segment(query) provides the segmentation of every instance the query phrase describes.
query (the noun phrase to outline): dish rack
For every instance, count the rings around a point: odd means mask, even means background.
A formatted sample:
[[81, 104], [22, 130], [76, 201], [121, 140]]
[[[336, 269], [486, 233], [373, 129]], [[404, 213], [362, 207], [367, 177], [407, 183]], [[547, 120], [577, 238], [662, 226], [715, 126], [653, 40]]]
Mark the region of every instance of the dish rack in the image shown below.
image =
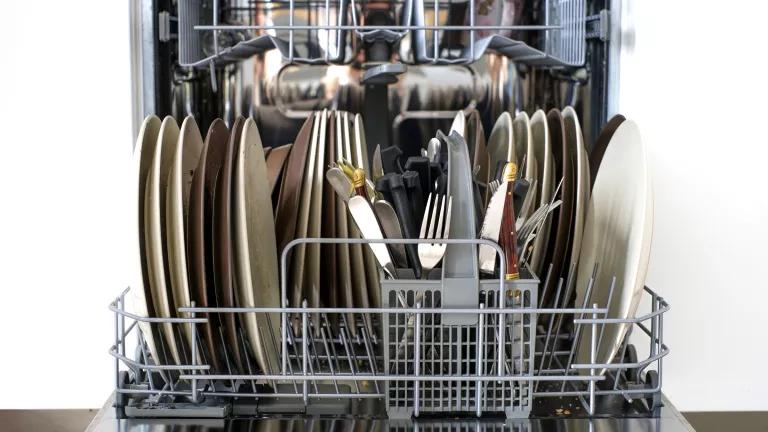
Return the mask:
[[[400, 45], [396, 57], [401, 62], [413, 64], [471, 64], [487, 52], [497, 52], [516, 62], [549, 67], [581, 66], [585, 60], [585, 42], [588, 22], [605, 18], [600, 16], [586, 17], [585, 0], [545, 0], [543, 24], [521, 25], [500, 22], [489, 25], [476, 22], [481, 16], [474, 1], [465, 2], [467, 8], [465, 24], [450, 24], [445, 21], [450, 7], [456, 3], [445, 0], [394, 0], [385, 4], [395, 12], [393, 16], [377, 15], [375, 22], [366, 22], [362, 17], [381, 5], [375, 2], [348, 0], [312, 0], [248, 1], [223, 11], [218, 2], [207, 2], [203, 0], [178, 0], [179, 61], [181, 66], [197, 68], [210, 68], [246, 59], [276, 48], [287, 63], [318, 64], [349, 64], [356, 60], [355, 51], [360, 45], [381, 43], [379, 61], [392, 61], [386, 45]], [[502, 10], [491, 10], [488, 15], [501, 15]], [[231, 19], [222, 23], [223, 12]]]
[[[465, 284], [467, 290], [478, 295], [474, 306], [456, 307], [443, 305], [443, 280], [381, 279], [382, 308], [322, 308], [288, 307], [286, 277], [281, 278], [283, 308], [203, 308], [192, 306], [178, 309], [180, 318], [143, 318], [126, 311], [127, 289], [111, 303], [115, 325], [115, 341], [109, 352], [115, 359], [115, 405], [121, 417], [224, 417], [234, 415], [315, 414], [342, 415], [361, 413], [372, 417], [407, 418], [429, 415], [501, 415], [511, 418], [558, 415], [591, 416], [605, 414], [603, 401], [620, 399], [644, 406], [643, 415], [651, 415], [660, 408], [662, 360], [670, 352], [663, 340], [663, 316], [670, 308], [664, 299], [647, 287], [643, 296], [650, 301], [650, 313], [631, 319], [607, 319], [607, 307], [587, 301], [574, 307], [543, 308], [537, 303], [538, 278], [523, 268], [520, 280], [484, 279]], [[281, 349], [281, 369], [274, 374], [257, 373], [255, 366], [247, 363], [248, 374], [212, 373], [196, 344], [191, 344], [191, 358], [184, 365], [156, 365], [149, 354], [138, 322], [156, 325], [169, 322], [180, 332], [183, 325], [192, 325], [192, 340], [200, 341], [199, 325], [207, 321], [206, 314], [245, 314], [280, 314], [282, 326], [271, 331]], [[625, 324], [649, 337], [649, 356], [639, 359], [627, 336], [618, 356], [610, 364], [595, 363], [605, 327]], [[283, 273], [289, 250], [300, 244], [427, 243], [435, 240], [384, 240], [301, 238], [288, 243], [281, 257]], [[590, 363], [577, 363], [574, 356], [581, 328], [590, 332]], [[491, 245], [502, 258], [500, 274], [505, 274], [503, 252], [497, 244], [483, 239], [445, 239], [445, 244]], [[555, 297], [569, 296], [570, 281], [559, 280]], [[138, 341], [136, 352], [130, 355], [126, 342], [135, 337]], [[585, 299], [590, 299], [594, 281], [590, 280]], [[247, 351], [247, 340], [241, 335], [242, 347]]]

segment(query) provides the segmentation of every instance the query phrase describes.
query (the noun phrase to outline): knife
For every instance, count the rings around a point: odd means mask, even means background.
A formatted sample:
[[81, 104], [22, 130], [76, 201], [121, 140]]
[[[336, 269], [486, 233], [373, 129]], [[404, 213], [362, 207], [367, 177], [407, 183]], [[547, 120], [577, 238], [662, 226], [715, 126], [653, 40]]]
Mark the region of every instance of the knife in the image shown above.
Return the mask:
[[519, 278], [517, 243], [517, 233], [515, 227], [515, 217], [513, 205], [513, 186], [517, 172], [517, 168], [515, 164], [510, 162], [505, 166], [504, 173], [504, 184], [499, 188], [505, 190], [505, 197], [502, 215], [501, 228], [499, 236], [499, 242], [504, 250], [506, 259], [506, 269], [505, 280], [513, 280]]
[[[349, 199], [348, 208], [363, 238], [372, 240], [384, 238], [380, 227], [370, 203], [365, 197], [357, 195]], [[368, 245], [382, 268], [390, 277], [394, 278], [394, 266], [386, 244], [378, 243], [370, 243]]]
[[[403, 237], [399, 220], [395, 211], [391, 204], [384, 200], [377, 200], [373, 205], [374, 211], [379, 221], [384, 234], [388, 239], [402, 239]], [[407, 268], [408, 266], [404, 244], [389, 244], [389, 249], [395, 265], [399, 268]]]
[[[491, 197], [484, 218], [480, 233], [480, 238], [498, 242], [503, 214], [504, 204], [506, 196], [506, 184], [502, 184]], [[481, 273], [494, 274], [497, 253], [495, 249], [488, 245], [483, 244], [479, 246], [479, 263]]]
[[384, 175], [381, 153], [381, 148], [378, 143], [374, 151], [372, 163], [372, 180], [375, 182], [382, 176]]

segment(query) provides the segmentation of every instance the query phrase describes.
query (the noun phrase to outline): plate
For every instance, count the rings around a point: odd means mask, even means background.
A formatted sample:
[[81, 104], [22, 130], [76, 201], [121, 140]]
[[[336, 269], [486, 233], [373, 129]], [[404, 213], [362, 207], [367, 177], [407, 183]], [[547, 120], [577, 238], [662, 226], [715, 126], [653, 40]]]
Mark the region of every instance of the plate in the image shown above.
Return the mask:
[[[498, 118], [495, 123], [488, 140], [487, 150], [489, 157], [489, 180], [499, 179], [503, 164], [513, 159], [514, 144], [513, 137], [513, 123], [511, 115], [507, 112], [503, 112]], [[487, 195], [486, 202], [491, 197]]]
[[[543, 110], [537, 110], [530, 120], [530, 126], [533, 148], [536, 160], [538, 174], [536, 187], [539, 207], [551, 202], [554, 186], [554, 162], [546, 115]], [[531, 259], [531, 269], [541, 277], [544, 265], [544, 258], [548, 242], [551, 219], [551, 214], [543, 225], [534, 242], [534, 248]]]
[[[361, 308], [365, 308], [369, 307], [369, 303], [365, 270], [365, 265], [363, 248], [363, 244], [350, 244], [350, 264], [354, 297], [355, 307]], [[338, 112], [343, 141], [344, 158], [352, 162], [356, 165], [356, 159], [354, 159], [352, 134], [350, 121], [348, 112]], [[348, 238], [359, 239], [361, 236], [357, 227], [352, 219], [348, 217]]]
[[[145, 222], [145, 242], [146, 246], [149, 281], [155, 313], [156, 317], [165, 318], [176, 317], [172, 291], [166, 283], [168, 275], [166, 265], [168, 256], [167, 248], [166, 211], [166, 194], [168, 190], [168, 181], [179, 136], [179, 128], [174, 119], [169, 116], [162, 121], [146, 185], [144, 214]], [[176, 364], [182, 364], [177, 338], [174, 332], [174, 325], [164, 322], [160, 326], [164, 341], [171, 360]]]
[[[338, 307], [340, 294], [337, 291], [338, 284], [337, 255], [338, 245], [332, 244], [321, 245], [321, 267], [322, 271], [320, 299], [320, 303], [325, 307]], [[326, 238], [336, 238], [336, 220], [337, 206], [335, 201], [337, 194], [330, 181], [326, 180], [323, 183], [323, 199], [324, 205], [322, 219], [321, 237]], [[324, 177], [329, 167], [334, 165], [336, 158], [336, 125], [334, 113], [330, 111], [327, 123], [327, 130], [326, 151], [323, 172]], [[334, 323], [334, 329], [337, 321], [334, 313], [328, 316]]]
[[[244, 117], [238, 117], [233, 124], [226, 147], [222, 165], [217, 177], [214, 195], [213, 220], [213, 241], [214, 281], [220, 307], [237, 307], [234, 283], [234, 265], [232, 233], [232, 196], [233, 188], [232, 183], [235, 157], [237, 153], [245, 121]], [[242, 341], [238, 334], [237, 314], [231, 313], [221, 313], [220, 317], [225, 344], [225, 348], [235, 373], [246, 370], [243, 363]]]
[[285, 166], [293, 144], [287, 144], [282, 146], [274, 148], [267, 154], [265, 156], [267, 173], [268, 189], [271, 195], [273, 193], [282, 172]]
[[[594, 186], [586, 221], [577, 282], [577, 305], [583, 304], [585, 293], [594, 265], [598, 265], [593, 291], [589, 304], [597, 303], [602, 308], [607, 304], [612, 278], [616, 276], [616, 283], [608, 313], [609, 318], [629, 319], [634, 317], [642, 294], [649, 261], [653, 226], [653, 196], [648, 169], [646, 152], [637, 126], [632, 120], [625, 120], [616, 130], [605, 152]], [[596, 363], [609, 363], [617, 353], [631, 324], [605, 325]], [[591, 329], [583, 328], [577, 354], [578, 363], [589, 363]]]
[[[198, 164], [203, 146], [202, 138], [198, 127], [193, 117], [189, 116], [184, 119], [181, 128], [178, 142], [173, 156], [166, 199], [166, 220], [168, 259], [168, 266], [175, 311], [182, 307], [190, 307], [191, 299], [187, 263], [186, 223], [189, 211], [190, 192], [194, 171]], [[192, 323], [176, 326], [182, 329], [185, 341], [183, 351], [186, 365], [191, 363]]]
[[[223, 120], [215, 119], [211, 124], [206, 135], [198, 164], [193, 176], [190, 192], [189, 214], [187, 219], [189, 279], [191, 297], [199, 307], [219, 307], [215, 290], [213, 254], [213, 210], [215, 183], [223, 161], [230, 132]], [[214, 372], [227, 372], [222, 366], [222, 356], [223, 350], [219, 333], [219, 315], [203, 313], [199, 316], [209, 318], [208, 322], [200, 324], [203, 360], [212, 366]]]
[[618, 114], [612, 117], [603, 128], [595, 143], [589, 155], [590, 173], [590, 184], [594, 186], [595, 179], [605, 152], [610, 141], [614, 133], [625, 119], [624, 115]]
[[[306, 237], [311, 238], [320, 238], [322, 229], [323, 203], [324, 175], [326, 168], [326, 151], [328, 112], [324, 109], [319, 115], [319, 126], [317, 134], [316, 151], [313, 168], [313, 174], [311, 184], [311, 192], [310, 209]], [[307, 250], [303, 289], [305, 298], [309, 300], [309, 307], [320, 307], [321, 253], [321, 244], [307, 244]]]
[[[303, 238], [308, 236], [311, 210], [311, 199], [315, 173], [321, 116], [320, 112], [314, 112], [313, 117], [312, 131], [308, 155], [302, 179], [300, 200], [298, 204], [298, 215], [296, 221], [296, 229], [293, 238]], [[307, 246], [301, 243], [293, 249], [291, 262], [292, 268], [289, 289], [293, 307], [299, 307], [306, 295], [303, 291], [306, 270]]]
[[[240, 307], [280, 307], [280, 290], [278, 282], [278, 266], [274, 225], [270, 191], [265, 187], [268, 183], [267, 168], [258, 129], [255, 122], [249, 118], [244, 123], [235, 161], [233, 187], [234, 205], [234, 258], [235, 277]], [[279, 331], [281, 324], [279, 314], [248, 313], [239, 315], [247, 337], [251, 351], [261, 371], [267, 374], [278, 374], [281, 366], [278, 345]]]
[[[135, 216], [134, 239], [134, 273], [135, 279], [131, 285], [130, 294], [126, 297], [128, 310], [141, 317], [152, 317], [156, 316], [153, 303], [147, 258], [147, 245], [145, 236], [146, 226], [145, 214], [146, 186], [153, 159], [161, 125], [160, 119], [155, 116], [148, 116], [144, 120], [139, 131], [133, 155], [135, 176], [131, 190]], [[138, 322], [139, 326], [146, 342], [151, 356], [156, 364], [167, 364], [165, 358], [159, 350], [157, 344], [160, 340], [160, 336], [156, 327], [146, 322]]]
[[588, 159], [578, 118], [572, 107], [567, 107], [562, 111], [566, 141], [568, 146], [573, 149], [575, 154], [576, 168], [576, 176], [575, 201], [572, 230], [571, 235], [572, 241], [568, 268], [577, 268], [578, 262], [578, 258], [581, 247], [583, 232], [590, 192]]
[[[375, 257], [372, 251], [369, 247], [363, 248], [365, 269], [367, 292], [368, 290], [368, 300], [371, 307], [380, 307], [380, 274], [378, 262]], [[353, 156], [356, 161], [356, 166], [364, 170], [368, 179], [370, 179], [370, 166], [367, 153], [367, 144], [365, 140], [364, 123], [361, 115], [357, 113], [354, 117], [354, 137]]]
[[544, 307], [552, 306], [559, 278], [563, 277], [568, 271], [566, 259], [569, 251], [575, 196], [575, 155], [566, 140], [562, 115], [558, 109], [552, 109], [547, 114], [547, 122], [554, 161], [556, 183], [562, 181], [559, 194], [562, 204], [552, 213], [552, 223], [549, 235], [549, 243], [545, 257], [544, 262], [552, 266], [552, 272], [549, 280], [542, 291], [543, 297], [541, 302]]
[[[339, 244], [337, 248], [337, 266], [339, 286], [338, 291], [340, 302], [344, 307], [350, 308], [355, 307], [355, 298], [352, 278], [351, 257], [350, 244]], [[349, 238], [349, 220], [347, 207], [343, 199], [336, 195], [335, 201], [336, 205], [336, 235], [340, 238]], [[344, 148], [344, 129], [342, 123], [343, 117], [339, 112], [335, 112], [331, 115], [334, 120], [335, 140], [335, 154], [339, 157], [343, 157], [345, 153]], [[350, 329], [353, 335], [356, 335], [357, 328], [354, 324], [354, 314], [348, 313], [346, 317]]]
[[[532, 183], [536, 182], [536, 188], [534, 191], [534, 202], [538, 202], [538, 196], [537, 191], [541, 180], [539, 177], [538, 166], [531, 129], [529, 116], [524, 112], [519, 112], [513, 121], [513, 126], [514, 148], [513, 157], [509, 160], [518, 164], [518, 169], [525, 169], [525, 179]], [[526, 217], [530, 216], [536, 209], [532, 206]], [[523, 160], [525, 158], [525, 166], [522, 168]]]
[[[284, 248], [290, 241], [294, 239], [300, 203], [305, 167], [307, 163], [313, 124], [313, 116], [308, 116], [295, 139], [285, 167], [275, 215], [276, 235], [278, 257], [281, 257]], [[290, 293], [285, 294], [290, 298]]]

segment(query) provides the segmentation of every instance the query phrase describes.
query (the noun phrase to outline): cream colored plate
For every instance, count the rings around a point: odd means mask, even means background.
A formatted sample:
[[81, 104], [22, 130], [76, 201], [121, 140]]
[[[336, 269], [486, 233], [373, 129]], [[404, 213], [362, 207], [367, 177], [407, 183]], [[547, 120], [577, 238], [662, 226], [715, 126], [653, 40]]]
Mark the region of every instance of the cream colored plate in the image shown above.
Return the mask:
[[[355, 307], [355, 299], [353, 285], [351, 263], [351, 254], [350, 245], [346, 244], [339, 244], [337, 251], [337, 263], [339, 287], [339, 298], [342, 300], [344, 307]], [[336, 196], [335, 200], [336, 204], [336, 235], [340, 238], [349, 238], [349, 230], [348, 211], [345, 203], [340, 197]], [[336, 146], [335, 153], [339, 159], [345, 155], [344, 145], [343, 116], [340, 112], [333, 112], [332, 118], [336, 123], [335, 131], [336, 133]], [[346, 317], [353, 335], [356, 335], [356, 326], [353, 325], [354, 321], [354, 314], [350, 313]]]
[[[325, 150], [327, 138], [327, 124], [328, 112], [324, 109], [319, 115], [320, 124], [317, 137], [313, 179], [311, 185], [311, 198], [307, 238], [317, 238], [321, 237], [323, 187], [325, 168]], [[310, 307], [320, 307], [320, 258], [321, 248], [319, 244], [308, 244], [307, 249], [307, 262], [304, 283], [304, 290]]]
[[565, 108], [562, 112], [566, 138], [568, 145], [576, 145], [576, 160], [577, 164], [576, 169], [576, 201], [574, 210], [572, 236], [572, 244], [568, 268], [577, 268], [583, 233], [590, 193], [590, 186], [589, 184], [590, 172], [588, 164], [588, 159], [578, 118], [573, 108], [569, 106]]
[[[175, 310], [181, 307], [188, 307], [191, 303], [187, 264], [186, 223], [189, 210], [190, 189], [193, 175], [198, 163], [203, 146], [203, 141], [197, 125], [193, 117], [189, 116], [183, 121], [177, 146], [173, 158], [169, 181], [169, 188], [166, 197], [166, 219], [168, 258], [171, 285]], [[191, 347], [192, 342], [192, 324], [184, 324], [182, 327], [187, 347]], [[191, 363], [191, 357], [186, 360]]]
[[[612, 278], [617, 278], [607, 317], [625, 319], [634, 317], [644, 287], [651, 247], [653, 226], [653, 194], [648, 169], [646, 152], [637, 126], [632, 120], [625, 120], [618, 128], [611, 139], [597, 174], [587, 215], [576, 288], [576, 305], [583, 304], [585, 293], [594, 265], [599, 265], [589, 304], [597, 303], [599, 307], [606, 307]], [[595, 363], [609, 363], [617, 353], [631, 324], [610, 324], [605, 327]], [[590, 363], [591, 328], [583, 328], [577, 352], [577, 363]]]
[[[350, 259], [353, 288], [355, 292], [355, 306], [358, 307], [368, 308], [370, 304], [368, 297], [363, 246], [360, 244], [350, 244]], [[341, 124], [344, 143], [344, 158], [350, 161], [355, 161], [353, 150], [353, 142], [351, 138], [351, 126], [348, 112], [341, 112], [342, 119]], [[361, 236], [353, 220], [348, 217], [348, 230], [349, 238], [360, 238]]]
[[[537, 110], [530, 120], [530, 126], [533, 146], [536, 159], [538, 176], [537, 183], [537, 194], [539, 198], [538, 207], [550, 203], [555, 186], [554, 171], [554, 162], [546, 115], [543, 110]], [[541, 277], [546, 265], [543, 261], [548, 243], [551, 220], [551, 214], [549, 215], [534, 242], [534, 249], [531, 260], [531, 267], [535, 273]]]
[[[371, 307], [380, 307], [380, 278], [378, 262], [375, 257], [370, 247], [363, 247], [366, 280], [366, 284], [368, 295], [368, 300]], [[369, 167], [366, 144], [364, 137], [363, 121], [360, 114], [356, 114], [354, 120], [354, 134], [353, 157], [356, 162], [356, 166], [365, 170], [367, 178], [370, 178], [370, 171], [366, 168]]]
[[[148, 116], [142, 124], [137, 139], [133, 155], [135, 176], [132, 182], [131, 193], [131, 199], [134, 206], [135, 223], [134, 232], [134, 244], [133, 279], [127, 301], [127, 308], [131, 313], [143, 317], [150, 317], [150, 312], [154, 309], [151, 299], [150, 279], [148, 269], [146, 240], [145, 235], [146, 222], [144, 213], [146, 185], [148, 178], [161, 125], [160, 119], [155, 116]], [[149, 323], [139, 321], [139, 327], [147, 344], [150, 353], [157, 365], [165, 362], [159, 353], [156, 343], [157, 333], [155, 327]]]
[[[280, 307], [280, 289], [278, 283], [278, 266], [273, 213], [262, 144], [256, 124], [250, 117], [245, 122], [235, 163], [234, 179], [234, 227], [235, 273], [238, 298], [242, 307]], [[280, 369], [279, 348], [277, 342], [280, 320], [279, 314], [250, 313], [240, 315], [253, 354], [261, 370], [268, 374], [278, 374]]]
[[[156, 317], [166, 318], [175, 316], [173, 297], [170, 287], [166, 285], [167, 270], [165, 264], [167, 255], [166, 202], [166, 195], [168, 191], [168, 181], [179, 137], [179, 129], [174, 119], [168, 115], [162, 122], [154, 153], [146, 187], [144, 215], [146, 224], [145, 237], [150, 284]], [[181, 364], [181, 359], [173, 324], [165, 323], [161, 325], [164, 341], [175, 364]]]
[[[314, 174], [316, 170], [317, 148], [320, 120], [320, 113], [317, 112], [313, 114], [314, 118], [308, 156], [305, 168], [305, 173], [302, 185], [296, 226], [296, 230], [294, 238], [303, 238], [307, 236], [310, 214], [312, 188], [314, 181]], [[293, 256], [291, 260], [292, 268], [290, 286], [292, 304], [296, 307], [300, 306], [305, 294], [303, 292], [303, 280], [306, 268], [305, 263], [307, 249], [305, 245], [301, 244], [293, 248]]]
[[[513, 160], [513, 149], [514, 149], [512, 116], [507, 112], [503, 112], [496, 121], [490, 135], [487, 146], [487, 150], [490, 162], [489, 169], [489, 182], [497, 178], [495, 176], [500, 162], [505, 162]], [[486, 200], [490, 198], [489, 195]]]
[[[524, 112], [520, 112], [515, 118], [513, 122], [514, 152], [511, 160], [517, 164], [519, 169], [524, 169], [520, 165], [523, 161], [525, 155], [525, 177], [532, 185], [534, 181], [540, 185], [538, 169], [538, 164], [535, 152], [534, 144], [528, 115]], [[530, 216], [536, 209], [536, 206], [532, 206], [526, 217]], [[534, 202], [538, 202], [538, 196], [534, 188]]]

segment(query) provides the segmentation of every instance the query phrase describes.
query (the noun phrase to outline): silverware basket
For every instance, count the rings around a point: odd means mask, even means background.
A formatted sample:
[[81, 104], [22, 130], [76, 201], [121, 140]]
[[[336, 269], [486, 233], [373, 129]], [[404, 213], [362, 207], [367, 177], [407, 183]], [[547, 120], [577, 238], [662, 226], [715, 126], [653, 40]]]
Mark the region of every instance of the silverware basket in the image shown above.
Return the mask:
[[[412, 378], [388, 381], [386, 390], [387, 412], [390, 418], [406, 418], [423, 413], [502, 413], [509, 417], [527, 417], [530, 412], [532, 395], [530, 381], [487, 381], [471, 379], [475, 377], [504, 375], [533, 376], [534, 342], [536, 331], [536, 313], [489, 313], [499, 305], [499, 280], [480, 280], [478, 286], [465, 286], [468, 291], [479, 292], [473, 313], [459, 312], [455, 309], [451, 312], [415, 314], [385, 314], [383, 318], [384, 358], [385, 372], [397, 376], [408, 376]], [[382, 280], [382, 298], [387, 307], [442, 309], [443, 281], [400, 280]], [[538, 279], [528, 278], [505, 282], [505, 307], [519, 312], [536, 307], [537, 299]], [[444, 324], [444, 319], [451, 315], [461, 315], [474, 319], [472, 324], [456, 325]], [[453, 381], [457, 376], [466, 376], [467, 380]], [[430, 377], [424, 381], [417, 380], [423, 376]], [[442, 377], [452, 377], [444, 381]]]

